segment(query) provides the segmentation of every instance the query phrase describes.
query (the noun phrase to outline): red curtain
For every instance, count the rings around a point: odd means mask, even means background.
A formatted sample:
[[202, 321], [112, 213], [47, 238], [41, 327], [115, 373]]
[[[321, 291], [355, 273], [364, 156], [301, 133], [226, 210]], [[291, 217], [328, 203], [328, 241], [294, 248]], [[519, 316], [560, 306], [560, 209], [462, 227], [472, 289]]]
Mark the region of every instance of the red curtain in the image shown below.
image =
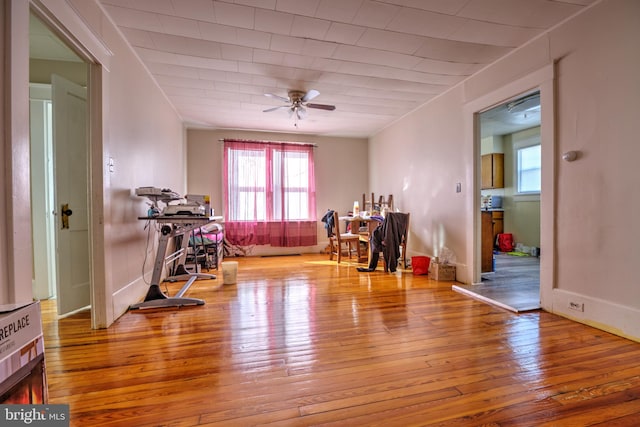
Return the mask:
[[225, 236], [229, 243], [242, 246], [267, 244], [280, 247], [311, 246], [317, 244], [317, 229], [313, 146], [306, 144], [283, 143], [231, 140], [224, 140]]

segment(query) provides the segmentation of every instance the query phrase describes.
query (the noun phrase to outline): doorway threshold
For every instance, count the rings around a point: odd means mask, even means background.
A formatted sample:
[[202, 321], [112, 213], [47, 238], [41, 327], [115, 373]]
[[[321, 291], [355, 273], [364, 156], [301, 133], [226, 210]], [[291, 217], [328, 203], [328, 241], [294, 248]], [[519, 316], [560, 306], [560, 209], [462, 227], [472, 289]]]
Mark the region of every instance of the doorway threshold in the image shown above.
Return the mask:
[[536, 310], [540, 309], [539, 285], [529, 284], [520, 284], [515, 286], [507, 284], [478, 284], [466, 285], [460, 284], [451, 286], [453, 290], [486, 303], [517, 313]]
[[482, 282], [469, 285], [460, 284], [452, 286], [454, 290], [481, 301], [518, 313], [540, 309], [540, 258], [531, 256], [519, 257], [501, 253], [494, 254], [495, 264], [494, 272], [482, 273]]

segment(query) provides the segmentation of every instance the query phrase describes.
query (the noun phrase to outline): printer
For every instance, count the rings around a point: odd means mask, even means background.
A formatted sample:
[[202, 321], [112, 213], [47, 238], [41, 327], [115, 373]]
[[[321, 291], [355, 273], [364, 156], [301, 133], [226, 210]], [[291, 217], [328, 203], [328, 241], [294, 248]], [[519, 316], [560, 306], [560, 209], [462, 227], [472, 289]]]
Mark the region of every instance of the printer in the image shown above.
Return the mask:
[[205, 216], [205, 207], [201, 205], [190, 203], [182, 203], [180, 204], [171, 204], [166, 206], [162, 211], [162, 215], [167, 216]]

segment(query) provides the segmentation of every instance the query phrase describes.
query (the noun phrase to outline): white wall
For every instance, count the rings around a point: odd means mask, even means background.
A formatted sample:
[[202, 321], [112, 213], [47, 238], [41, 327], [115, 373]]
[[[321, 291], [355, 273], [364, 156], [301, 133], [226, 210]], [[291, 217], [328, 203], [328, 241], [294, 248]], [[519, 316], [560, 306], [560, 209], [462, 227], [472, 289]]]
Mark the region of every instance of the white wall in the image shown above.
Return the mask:
[[637, 135], [637, 121], [640, 116], [639, 96], [640, 54], [636, 41], [640, 39], [640, 2], [609, 0], [590, 11], [582, 18], [568, 23], [552, 33], [551, 55], [558, 60], [558, 96], [557, 115], [562, 119], [557, 126], [558, 154], [574, 149], [580, 151], [579, 159], [571, 163], [559, 162], [557, 181], [557, 242], [558, 248], [557, 289], [558, 296], [554, 303], [554, 310], [566, 312], [566, 300], [572, 299], [585, 303], [585, 313], [567, 313], [595, 324], [611, 325], [619, 332], [640, 336], [640, 321], [638, 315], [640, 308], [640, 265], [634, 261], [640, 259], [640, 227], [638, 221], [640, 217], [640, 177], [635, 170], [640, 153]]
[[[9, 283], [10, 278], [7, 263], [9, 256], [9, 249], [7, 246], [8, 239], [7, 234], [10, 228], [10, 219], [7, 210], [7, 203], [5, 197], [0, 197], [0, 303], [6, 303], [11, 301], [9, 295], [10, 286]], [[5, 71], [6, 66], [10, 59], [8, 56], [9, 51], [5, 48], [8, 34], [6, 30], [10, 21], [6, 15], [7, 0], [0, 0], [0, 54], [2, 54], [3, 61], [0, 67], [0, 81], [5, 82], [7, 77]], [[5, 85], [0, 83], [0, 129], [6, 130], [7, 121], [4, 116], [9, 113], [5, 109], [5, 104], [10, 100], [9, 95], [5, 90]], [[0, 136], [1, 140], [0, 147], [0, 163], [5, 171], [7, 159], [5, 153], [11, 146], [11, 141], [4, 131]], [[10, 192], [10, 178], [5, 172], [0, 175], [0, 182], [1, 188], [5, 189], [5, 194]]]
[[[633, 0], [603, 1], [464, 82], [373, 137], [370, 146], [371, 187], [387, 186], [386, 192], [401, 193], [405, 209], [412, 212], [412, 233], [408, 252], [434, 254], [443, 244], [453, 250], [467, 280], [471, 277], [470, 246], [473, 234], [474, 181], [477, 171], [472, 132], [462, 132], [463, 123], [471, 121], [465, 114], [467, 105], [549, 64], [555, 64], [556, 86], [555, 131], [554, 150], [546, 160], [552, 173], [555, 198], [542, 207], [542, 256], [549, 267], [543, 273], [541, 295], [544, 309], [626, 336], [640, 340], [640, 265], [635, 260], [640, 259], [639, 230], [640, 207], [639, 176], [635, 170], [640, 153], [636, 130], [640, 107], [636, 101], [640, 95], [640, 51], [635, 44], [640, 38], [640, 2]], [[572, 163], [556, 160], [567, 150], [580, 150], [580, 158]], [[584, 302], [584, 312], [571, 311], [567, 308], [569, 301]], [[462, 182], [463, 193], [454, 193], [455, 182]], [[552, 218], [551, 224], [545, 223], [545, 215]], [[403, 142], [402, 149], [396, 149], [399, 140]]]
[[[440, 256], [444, 247], [453, 251], [461, 267], [465, 262], [464, 253], [466, 230], [460, 225], [466, 222], [469, 214], [465, 207], [466, 199], [471, 193], [473, 153], [463, 149], [464, 134], [462, 109], [463, 89], [459, 86], [382, 131], [370, 140], [370, 170], [376, 170], [370, 176], [370, 186], [381, 193], [394, 195], [394, 203], [400, 210], [411, 214], [410, 234], [408, 240], [408, 255]], [[459, 181], [462, 185], [462, 193], [456, 193], [456, 185]]]
[[[146, 199], [134, 195], [134, 188], [142, 186], [154, 186], [171, 189], [183, 195], [186, 190], [186, 145], [182, 121], [146, 70], [116, 29], [95, 4], [84, 0], [73, 0], [74, 6], [91, 29], [111, 53], [102, 81], [103, 103], [103, 156], [105, 239], [106, 300], [112, 298], [113, 318], [117, 317], [147, 292], [148, 285], [140, 278], [145, 254], [149, 258], [145, 270], [150, 273], [155, 252], [152, 247], [145, 248], [146, 234], [143, 221], [136, 219], [145, 215], [148, 208]], [[109, 159], [113, 159], [115, 171], [110, 173], [106, 166]], [[151, 278], [148, 272], [146, 282]], [[158, 240], [154, 235], [152, 241]]]
[[210, 195], [216, 215], [223, 215], [223, 189], [222, 185], [223, 145], [219, 140], [226, 138], [235, 138], [251, 140], [284, 141], [304, 142], [318, 144], [314, 150], [316, 186], [316, 199], [318, 226], [318, 245], [314, 247], [294, 248], [272, 248], [268, 246], [255, 247], [252, 255], [273, 254], [302, 253], [318, 252], [326, 247], [328, 240], [321, 219], [327, 209], [337, 210], [341, 215], [352, 209], [354, 200], [362, 200], [362, 194], [368, 192], [368, 148], [366, 139], [320, 137], [301, 134], [289, 134], [225, 130], [218, 131], [190, 129], [187, 133], [188, 144], [187, 179], [189, 193]]
[[23, 303], [32, 301], [31, 280], [32, 273], [31, 224], [30, 208], [29, 145], [28, 34], [28, 21], [29, 13], [28, 4], [19, 0], [1, 0], [0, 5], [0, 41], [2, 41], [3, 66], [0, 75], [2, 79], [2, 106], [0, 110], [2, 117], [1, 128], [2, 148], [0, 156], [3, 174], [0, 178], [4, 190], [0, 210], [0, 303]]

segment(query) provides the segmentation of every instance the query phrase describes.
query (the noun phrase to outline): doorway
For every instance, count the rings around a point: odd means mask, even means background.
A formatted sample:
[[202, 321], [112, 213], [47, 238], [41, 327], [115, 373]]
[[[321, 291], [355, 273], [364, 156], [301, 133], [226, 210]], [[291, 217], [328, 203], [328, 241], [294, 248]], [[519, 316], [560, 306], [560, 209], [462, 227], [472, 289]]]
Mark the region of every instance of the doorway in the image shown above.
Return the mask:
[[33, 255], [34, 264], [33, 293], [37, 299], [53, 298], [57, 300], [58, 315], [65, 315], [91, 306], [91, 266], [89, 238], [89, 161], [87, 89], [88, 83], [88, 65], [37, 17], [30, 14], [30, 78], [32, 93], [30, 101], [31, 109], [31, 179]]
[[480, 257], [480, 280], [471, 285], [456, 286], [457, 290], [516, 312], [540, 309], [540, 203], [542, 192], [541, 102], [539, 90], [532, 90], [478, 113], [478, 133], [476, 140], [480, 169], [480, 183], [478, 190], [480, 217], [480, 237], [478, 241]]

